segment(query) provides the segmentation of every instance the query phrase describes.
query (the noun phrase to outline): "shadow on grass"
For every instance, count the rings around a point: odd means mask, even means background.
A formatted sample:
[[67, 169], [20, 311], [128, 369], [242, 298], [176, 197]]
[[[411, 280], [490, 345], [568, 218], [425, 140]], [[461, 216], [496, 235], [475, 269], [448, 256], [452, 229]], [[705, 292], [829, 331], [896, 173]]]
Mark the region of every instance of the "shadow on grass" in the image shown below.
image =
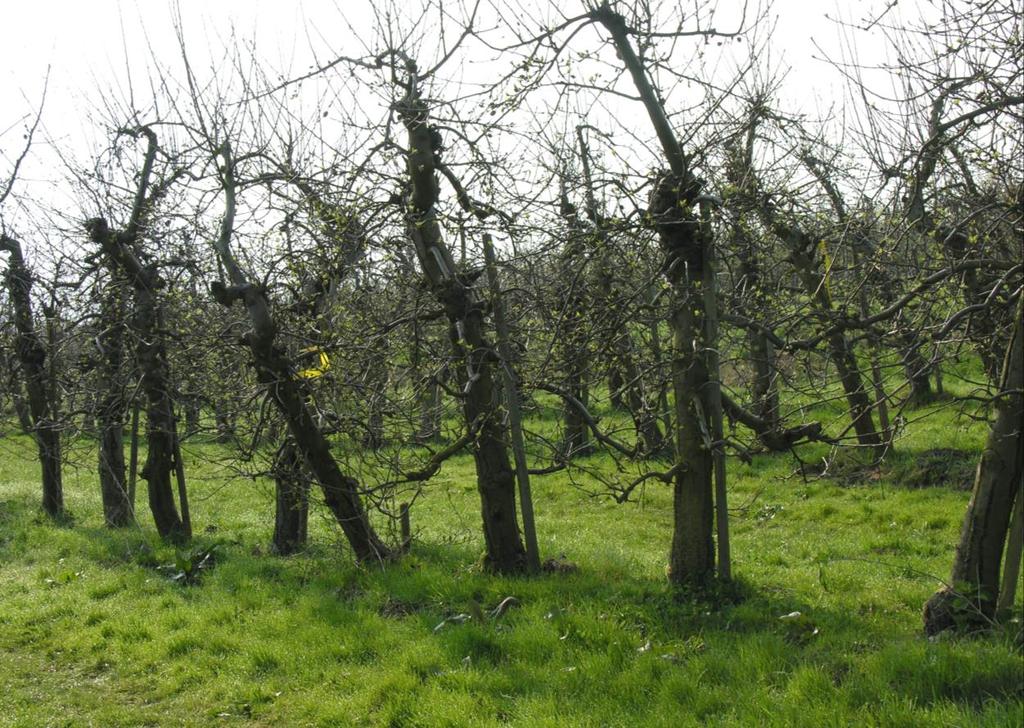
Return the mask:
[[888, 474], [894, 484], [910, 489], [944, 487], [956, 490], [971, 490], [979, 458], [979, 453], [959, 449], [945, 448], [933, 448], [921, 451], [897, 451], [888, 462]]

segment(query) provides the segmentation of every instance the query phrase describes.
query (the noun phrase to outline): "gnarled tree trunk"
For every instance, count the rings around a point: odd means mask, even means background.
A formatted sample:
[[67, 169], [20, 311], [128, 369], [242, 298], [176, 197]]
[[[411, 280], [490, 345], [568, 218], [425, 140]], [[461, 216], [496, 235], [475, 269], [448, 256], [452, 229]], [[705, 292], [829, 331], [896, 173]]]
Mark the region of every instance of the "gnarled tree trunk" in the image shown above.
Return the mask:
[[487, 336], [484, 315], [485, 304], [456, 272], [451, 253], [444, 241], [435, 210], [439, 192], [436, 174], [439, 132], [431, 126], [427, 104], [420, 95], [418, 69], [411, 59], [404, 57], [406, 95], [396, 104], [408, 136], [407, 164], [409, 187], [406, 203], [407, 231], [414, 245], [423, 275], [439, 303], [443, 306], [449, 322], [449, 335], [455, 359], [465, 365], [458, 368], [458, 380], [462, 386], [464, 418], [467, 426], [477, 432], [473, 448], [481, 506], [487, 567], [499, 573], [521, 572], [528, 567], [525, 549], [517, 522], [515, 481], [507, 449], [507, 429], [500, 416], [502, 407], [501, 391], [494, 374], [495, 354]]
[[661, 244], [667, 258], [667, 274], [671, 287], [669, 324], [673, 335], [672, 380], [675, 405], [674, 419], [676, 448], [676, 462], [685, 464], [674, 477], [674, 525], [668, 577], [674, 584], [701, 583], [714, 576], [715, 554], [712, 535], [713, 513], [711, 426], [706, 398], [710, 390], [710, 380], [707, 368], [703, 293], [701, 285], [704, 264], [698, 223], [693, 215], [681, 212], [693, 208], [700, 189], [698, 181], [688, 174], [684, 176], [665, 175], [653, 190], [648, 212], [656, 222]]
[[221, 304], [228, 306], [240, 299], [246, 307], [253, 329], [242, 338], [252, 353], [258, 380], [267, 390], [286, 423], [291, 437], [310, 471], [320, 484], [325, 501], [344, 533], [359, 562], [383, 561], [391, 557], [392, 553], [373, 529], [361, 499], [358, 480], [342, 473], [331, 451], [330, 442], [317, 424], [307, 403], [309, 393], [297, 373], [295, 365], [275, 342], [277, 327], [267, 298], [263, 290], [250, 284], [231, 252], [230, 243], [234, 225], [236, 184], [234, 174], [234, 159], [226, 142], [217, 153], [223, 158], [221, 181], [226, 199], [226, 209], [215, 245], [219, 256], [233, 283], [229, 288], [218, 282], [213, 283], [212, 293]]
[[172, 379], [165, 341], [165, 325], [160, 291], [165, 284], [156, 266], [142, 263], [139, 246], [149, 216], [169, 182], [149, 187], [158, 148], [157, 137], [152, 129], [144, 126], [117, 132], [134, 137], [146, 137], [147, 147], [129, 222], [123, 230], [112, 230], [103, 217], [87, 220], [85, 227], [90, 239], [103, 253], [105, 264], [113, 278], [126, 281], [133, 289], [134, 315], [131, 323], [136, 339], [136, 360], [147, 405], [147, 459], [140, 473], [147, 482], [150, 508], [159, 534], [163, 539], [178, 542], [192, 538], [183, 473], [178, 462], [178, 489], [181, 500], [182, 516], [178, 513], [171, 481], [176, 462], [177, 436], [172, 396]]
[[56, 408], [48, 383], [50, 379], [46, 366], [46, 350], [35, 329], [31, 307], [32, 276], [26, 265], [19, 241], [3, 234], [0, 238], [0, 250], [8, 252], [10, 256], [5, 279], [14, 310], [14, 322], [17, 333], [16, 350], [24, 376], [32, 431], [36, 441], [42, 474], [42, 506], [48, 515], [57, 519], [64, 515], [61, 463], [61, 440]]
[[293, 439], [287, 438], [279, 451], [274, 463], [274, 473], [276, 488], [275, 527], [272, 542], [272, 548], [278, 555], [290, 555], [306, 545], [308, 526], [308, 503], [309, 481], [304, 472], [301, 455]]
[[120, 277], [112, 273], [104, 291], [100, 319], [101, 330], [97, 338], [100, 360], [100, 385], [104, 390], [99, 396], [98, 418], [100, 431], [99, 462], [99, 475], [105, 523], [112, 527], [128, 526], [134, 522], [133, 506], [129, 499], [123, 441], [124, 425], [127, 413], [127, 403], [123, 367], [123, 332], [125, 324], [127, 292]]
[[159, 292], [164, 284], [155, 267], [142, 265], [133, 247], [137, 236], [133, 232], [112, 232], [103, 218], [95, 218], [87, 222], [87, 229], [93, 242], [101, 247], [112, 275], [126, 277], [133, 289], [135, 308], [133, 323], [137, 338], [136, 357], [141, 378], [141, 388], [146, 398], [147, 429], [147, 458], [141, 470], [141, 477], [146, 480], [150, 507], [158, 532], [162, 538], [172, 541], [183, 541], [191, 538], [191, 526], [179, 516], [172, 486], [176, 429], [176, 421], [173, 409], [169, 363], [163, 333], [165, 329]]
[[935, 593], [924, 606], [924, 624], [927, 634], [933, 634], [951, 627], [984, 625], [994, 618], [1000, 589], [1000, 570], [1015, 497], [1024, 497], [1020, 492], [1024, 475], [1024, 367], [1024, 296], [1020, 296], [1016, 309], [1016, 319], [1011, 339], [1004, 358], [999, 397], [996, 402], [996, 414], [977, 472], [955, 555], [950, 586]]

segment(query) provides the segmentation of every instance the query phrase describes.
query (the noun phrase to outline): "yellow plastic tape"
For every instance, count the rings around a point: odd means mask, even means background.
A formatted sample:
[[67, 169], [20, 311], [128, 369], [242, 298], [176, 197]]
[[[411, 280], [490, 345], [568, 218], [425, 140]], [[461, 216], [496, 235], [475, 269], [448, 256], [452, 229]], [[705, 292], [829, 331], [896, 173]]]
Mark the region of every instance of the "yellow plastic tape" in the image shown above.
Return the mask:
[[325, 351], [316, 347], [310, 347], [301, 351], [300, 355], [317, 354], [318, 364], [298, 371], [298, 376], [303, 379], [309, 380], [318, 378], [326, 374], [330, 367], [330, 359]]

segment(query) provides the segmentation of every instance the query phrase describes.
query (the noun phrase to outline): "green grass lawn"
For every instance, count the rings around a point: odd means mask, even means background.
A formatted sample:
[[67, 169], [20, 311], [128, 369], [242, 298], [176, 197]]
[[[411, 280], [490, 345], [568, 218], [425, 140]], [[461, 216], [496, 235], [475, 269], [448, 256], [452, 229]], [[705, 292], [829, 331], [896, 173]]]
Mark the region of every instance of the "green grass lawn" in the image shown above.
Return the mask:
[[[0, 726], [68, 725], [679, 726], [708, 724], [746, 726], [1020, 726], [1024, 721], [1024, 663], [1012, 640], [1020, 619], [1005, 632], [929, 641], [921, 634], [921, 604], [948, 574], [968, 493], [960, 488], [984, 440], [987, 427], [946, 407], [911, 428], [881, 471], [851, 471], [834, 478], [804, 480], [789, 456], [757, 457], [751, 465], [729, 460], [735, 585], [714, 596], [675, 595], [664, 583], [671, 523], [669, 490], [652, 483], [638, 502], [618, 505], [573, 486], [563, 473], [533, 480], [542, 556], [563, 558], [579, 569], [535, 578], [498, 578], [481, 573], [478, 504], [470, 458], [448, 462], [412, 507], [414, 545], [409, 556], [385, 568], [357, 568], [322, 508], [313, 508], [309, 551], [286, 559], [268, 554], [273, 502], [270, 483], [236, 478], [218, 461], [226, 452], [209, 443], [187, 447], [197, 551], [216, 546], [217, 563], [190, 587], [170, 580], [176, 551], [158, 542], [140, 497], [143, 528], [116, 532], [103, 528], [91, 441], [75, 443], [79, 466], [67, 468], [65, 486], [72, 525], [56, 526], [40, 515], [37, 470], [28, 438], [8, 435], [0, 441]], [[496, 619], [487, 613], [509, 595], [520, 603]], [[462, 623], [444, 620], [460, 613], [472, 616]]]

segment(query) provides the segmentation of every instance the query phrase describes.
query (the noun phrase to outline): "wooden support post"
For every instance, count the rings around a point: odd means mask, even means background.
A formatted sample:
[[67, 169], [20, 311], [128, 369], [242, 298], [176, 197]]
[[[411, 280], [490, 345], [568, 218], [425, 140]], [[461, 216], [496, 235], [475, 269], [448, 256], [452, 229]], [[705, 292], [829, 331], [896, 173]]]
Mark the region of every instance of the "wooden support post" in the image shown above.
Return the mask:
[[731, 580], [731, 559], [726, 484], [726, 469], [724, 445], [723, 409], [721, 395], [720, 360], [718, 349], [717, 285], [714, 242], [711, 227], [710, 202], [702, 200], [700, 204], [701, 212], [701, 238], [703, 250], [703, 292], [705, 315], [706, 358], [709, 388], [706, 399], [711, 422], [710, 427], [714, 450], [713, 455], [715, 494], [718, 575], [723, 580]]
[[411, 537], [410, 508], [409, 503], [400, 503], [400, 526], [401, 550], [404, 552], [408, 551], [411, 545]]
[[997, 604], [997, 612], [1010, 609], [1013, 605], [1015, 595], [1020, 576], [1022, 557], [1024, 553], [1024, 479], [1021, 480], [1017, 492], [1006, 543], [1006, 550], [1000, 595]]
[[139, 431], [139, 427], [140, 405], [138, 399], [134, 397], [133, 404], [131, 426], [131, 432], [129, 466], [128, 493], [128, 498], [134, 515], [136, 511], [136, 486], [138, 471]]

